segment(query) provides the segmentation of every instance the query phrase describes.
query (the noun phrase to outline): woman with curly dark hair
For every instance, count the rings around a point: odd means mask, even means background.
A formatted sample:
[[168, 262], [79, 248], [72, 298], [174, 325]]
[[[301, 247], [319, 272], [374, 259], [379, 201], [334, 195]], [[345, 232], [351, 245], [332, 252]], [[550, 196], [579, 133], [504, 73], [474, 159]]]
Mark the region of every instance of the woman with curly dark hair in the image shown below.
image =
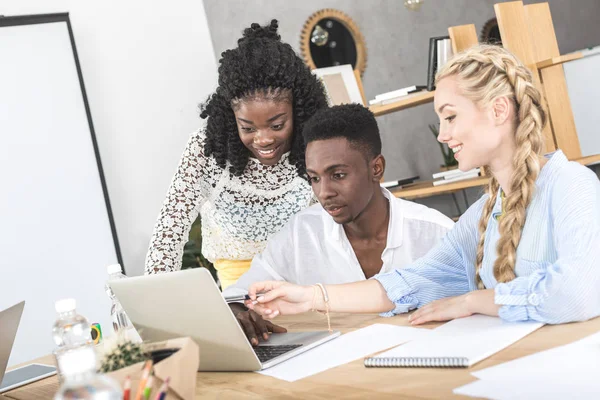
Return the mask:
[[267, 239], [284, 225], [292, 215], [311, 204], [313, 194], [305, 176], [304, 151], [305, 147], [300, 133], [305, 122], [319, 109], [327, 107], [327, 101], [321, 84], [288, 44], [282, 43], [277, 32], [278, 23], [274, 19], [267, 27], [254, 24], [245, 30], [237, 48], [223, 52], [218, 71], [218, 88], [201, 107], [201, 118], [206, 120], [206, 125], [191, 136], [169, 190], [155, 227], [145, 265], [146, 274], [165, 272], [180, 269], [183, 249], [193, 222], [200, 212], [202, 219], [203, 255], [215, 265], [223, 288], [232, 284], [249, 268], [251, 259], [265, 248]]

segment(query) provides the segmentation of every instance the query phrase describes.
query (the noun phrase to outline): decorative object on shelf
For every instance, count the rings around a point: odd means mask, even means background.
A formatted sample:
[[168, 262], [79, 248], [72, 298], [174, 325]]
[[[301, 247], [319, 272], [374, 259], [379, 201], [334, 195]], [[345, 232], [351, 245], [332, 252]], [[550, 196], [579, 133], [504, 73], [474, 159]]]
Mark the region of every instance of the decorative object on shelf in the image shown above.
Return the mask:
[[363, 97], [357, 77], [351, 65], [348, 64], [339, 66], [320, 68], [315, 69], [311, 72], [321, 80], [326, 93], [329, 106], [353, 103], [365, 105]]
[[[457, 160], [454, 158], [454, 154], [452, 150], [446, 145], [442, 143], [438, 142], [441, 151], [444, 159], [444, 163], [441, 167], [442, 170], [447, 170], [455, 168], [458, 164]], [[439, 134], [439, 131], [436, 125], [432, 124], [428, 124], [429, 128], [437, 142], [437, 138]]]
[[502, 46], [502, 41], [498, 24], [497, 18], [494, 17], [488, 20], [484, 25], [481, 31], [480, 36], [480, 43], [487, 43]]
[[413, 11], [419, 11], [421, 7], [424, 2], [424, 0], [404, 0], [404, 5], [408, 10]]
[[314, 69], [349, 64], [362, 75], [366, 67], [367, 55], [365, 41], [357, 25], [347, 14], [335, 9], [322, 9], [312, 14], [305, 23], [300, 37], [300, 48], [305, 61], [310, 69]]

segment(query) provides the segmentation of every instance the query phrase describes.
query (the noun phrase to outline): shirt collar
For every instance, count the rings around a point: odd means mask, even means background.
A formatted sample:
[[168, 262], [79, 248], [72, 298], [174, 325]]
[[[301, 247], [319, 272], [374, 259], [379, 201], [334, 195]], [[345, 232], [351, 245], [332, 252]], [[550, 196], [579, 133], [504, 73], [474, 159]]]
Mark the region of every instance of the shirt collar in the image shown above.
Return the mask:
[[[390, 191], [384, 188], [381, 188], [383, 194], [388, 200], [390, 206], [389, 211], [390, 212], [388, 226], [386, 249], [389, 248], [396, 248], [401, 246], [403, 238], [403, 214], [401, 204]], [[330, 215], [323, 209], [322, 212], [323, 223], [325, 231], [325, 235], [335, 241], [341, 243], [347, 240], [345, 233], [341, 224], [336, 223]]]

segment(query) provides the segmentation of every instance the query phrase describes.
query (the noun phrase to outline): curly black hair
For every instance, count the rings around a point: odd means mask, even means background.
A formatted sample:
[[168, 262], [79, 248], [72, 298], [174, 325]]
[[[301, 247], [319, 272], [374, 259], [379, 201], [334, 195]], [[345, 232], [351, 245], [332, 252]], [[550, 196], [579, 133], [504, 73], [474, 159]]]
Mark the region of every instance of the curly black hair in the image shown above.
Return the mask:
[[200, 117], [207, 120], [206, 130], [205, 155], [213, 157], [221, 168], [226, 168], [226, 163], [230, 162], [230, 172], [238, 176], [242, 175], [251, 153], [240, 140], [232, 106], [234, 102], [258, 96], [264, 96], [276, 100], [288, 100], [291, 95], [293, 113], [294, 133], [289, 159], [302, 177], [306, 177], [304, 154], [305, 147], [301, 132], [306, 121], [318, 110], [328, 106], [322, 85], [288, 43], [282, 43], [277, 32], [278, 26], [277, 20], [272, 20], [268, 26], [261, 26], [255, 22], [245, 29], [242, 37], [238, 41], [238, 47], [222, 52], [218, 72], [218, 86], [216, 90], [200, 108]]
[[382, 145], [379, 128], [373, 113], [367, 108], [358, 104], [346, 104], [331, 107], [327, 109], [319, 110], [304, 126], [302, 134], [305, 143], [342, 137], [348, 140], [352, 146], [360, 150], [368, 162], [381, 153]]

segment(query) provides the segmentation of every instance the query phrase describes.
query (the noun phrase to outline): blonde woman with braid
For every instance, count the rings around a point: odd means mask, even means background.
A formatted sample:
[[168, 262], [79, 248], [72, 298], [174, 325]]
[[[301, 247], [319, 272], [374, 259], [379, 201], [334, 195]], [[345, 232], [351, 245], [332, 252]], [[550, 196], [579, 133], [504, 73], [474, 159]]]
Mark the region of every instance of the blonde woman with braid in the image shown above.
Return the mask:
[[441, 122], [439, 140], [452, 148], [463, 172], [483, 164], [492, 176], [486, 194], [468, 209], [455, 226], [437, 246], [411, 266], [374, 277], [368, 281], [341, 285], [299, 286], [279, 281], [257, 283], [250, 288], [248, 305], [269, 318], [282, 314], [295, 314], [313, 309], [346, 312], [380, 312], [388, 316], [417, 309], [408, 319], [414, 325], [432, 321], [444, 321], [479, 313], [494, 316], [510, 321], [532, 320], [552, 324], [585, 320], [600, 315], [600, 182], [590, 170], [574, 162], [569, 162], [561, 151], [542, 157], [543, 140], [542, 129], [547, 120], [541, 105], [541, 93], [534, 87], [530, 71], [508, 51], [500, 47], [482, 45], [455, 56], [438, 74], [434, 105]]

